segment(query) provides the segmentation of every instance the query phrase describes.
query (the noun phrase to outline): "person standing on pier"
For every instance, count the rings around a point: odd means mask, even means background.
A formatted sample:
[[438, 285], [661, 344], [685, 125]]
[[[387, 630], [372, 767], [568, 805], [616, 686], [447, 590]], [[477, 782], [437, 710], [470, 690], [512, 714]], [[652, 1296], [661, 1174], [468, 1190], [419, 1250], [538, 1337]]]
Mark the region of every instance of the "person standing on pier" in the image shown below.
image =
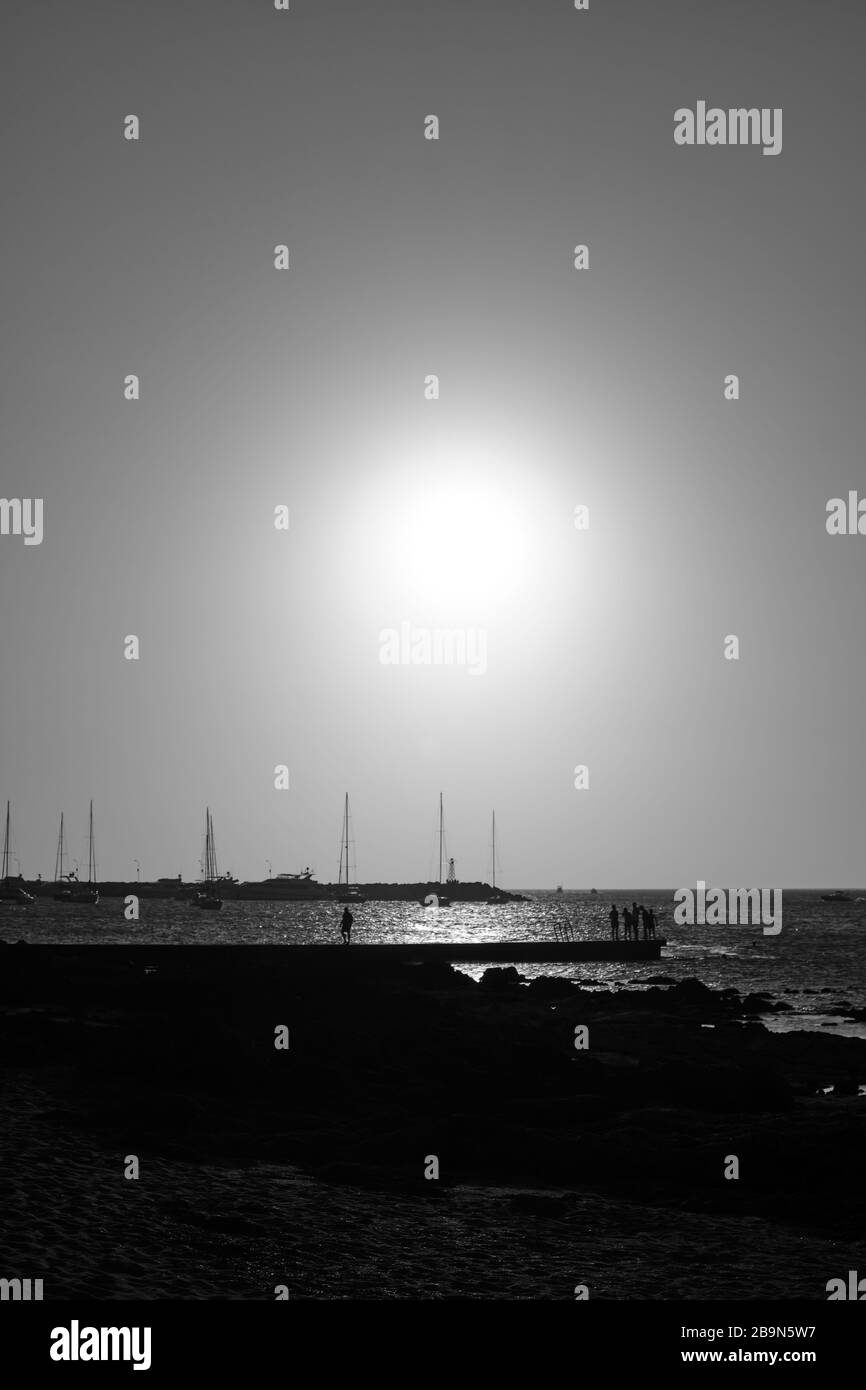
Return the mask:
[[631, 939], [632, 929], [632, 915], [628, 907], [625, 907], [623, 912], [624, 932], [624, 939], [627, 941]]
[[609, 915], [611, 927], [611, 938], [616, 941], [619, 937], [619, 917], [618, 910], [615, 904], [611, 904], [611, 907]]
[[645, 917], [645, 930], [649, 939], [655, 940], [656, 934], [656, 923], [654, 910], [650, 909], [648, 914]]
[[344, 944], [350, 945], [352, 924], [354, 920], [348, 906], [344, 906], [340, 927], [340, 931], [343, 938]]

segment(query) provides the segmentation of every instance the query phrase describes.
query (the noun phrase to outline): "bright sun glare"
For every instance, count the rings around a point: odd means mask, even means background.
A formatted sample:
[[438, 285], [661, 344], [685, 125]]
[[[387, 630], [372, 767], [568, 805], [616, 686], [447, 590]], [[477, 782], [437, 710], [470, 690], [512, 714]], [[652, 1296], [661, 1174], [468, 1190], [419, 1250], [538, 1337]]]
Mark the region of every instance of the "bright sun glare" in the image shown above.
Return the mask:
[[475, 482], [451, 481], [443, 483], [433, 482], [416, 490], [411, 499], [398, 504], [388, 529], [397, 573], [413, 599], [419, 603], [465, 609], [469, 619], [476, 610], [488, 609], [507, 599], [523, 581], [525, 566], [525, 535], [519, 512], [504, 490]]

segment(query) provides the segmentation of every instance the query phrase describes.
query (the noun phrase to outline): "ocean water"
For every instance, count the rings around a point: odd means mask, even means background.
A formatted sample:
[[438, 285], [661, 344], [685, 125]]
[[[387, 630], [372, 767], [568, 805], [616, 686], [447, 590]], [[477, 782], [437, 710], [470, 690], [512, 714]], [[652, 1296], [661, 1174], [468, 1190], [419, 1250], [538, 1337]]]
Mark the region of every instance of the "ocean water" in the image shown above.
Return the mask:
[[[764, 1023], [773, 1029], [830, 1028], [839, 1034], [866, 1037], [866, 1023], [849, 1019], [851, 1010], [866, 1010], [866, 893], [847, 904], [826, 904], [816, 892], [784, 892], [781, 934], [766, 937], [759, 926], [674, 926], [672, 892], [605, 890], [597, 897], [581, 892], [526, 891], [530, 902], [497, 907], [465, 903], [437, 910], [403, 902], [374, 902], [354, 907], [353, 943], [377, 942], [548, 940], [566, 923], [576, 937], [608, 938], [610, 901], [622, 906], [634, 900], [656, 910], [659, 935], [668, 938], [660, 960], [647, 963], [524, 964], [518, 967], [525, 976], [563, 975], [591, 988], [643, 989], [649, 976], [665, 975], [676, 981], [693, 976], [714, 989], [733, 987], [743, 992], [764, 992], [791, 1005], [792, 1013], [764, 1015]], [[95, 908], [66, 906], [44, 898], [24, 907], [0, 903], [0, 938], [8, 942], [235, 944], [311, 944], [332, 942], [342, 949], [338, 930], [342, 908], [332, 903], [225, 902], [220, 913], [204, 913], [184, 901], [140, 899], [140, 920], [126, 921], [121, 898], [103, 898]], [[488, 965], [480, 962], [460, 966], [477, 978]]]

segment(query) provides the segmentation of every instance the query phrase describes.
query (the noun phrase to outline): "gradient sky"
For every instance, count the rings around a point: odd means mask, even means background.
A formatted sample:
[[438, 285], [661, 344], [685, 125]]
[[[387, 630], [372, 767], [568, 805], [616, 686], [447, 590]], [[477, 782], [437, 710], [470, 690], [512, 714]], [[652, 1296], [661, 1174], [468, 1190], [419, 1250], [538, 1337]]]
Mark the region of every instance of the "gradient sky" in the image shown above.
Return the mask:
[[[826, 535], [826, 499], [866, 485], [863, 457], [863, 61], [866, 7], [849, 2], [593, 0], [586, 14], [562, 0], [297, 0], [281, 15], [266, 0], [26, 4], [3, 5], [0, 495], [44, 497], [44, 544], [0, 536], [0, 798], [11, 797], [22, 872], [50, 876], [61, 808], [74, 854], [83, 856], [88, 798], [94, 797], [100, 876], [195, 874], [209, 803], [222, 866], [245, 878], [312, 865], [324, 881], [336, 877], [344, 791], [351, 795], [359, 879], [418, 879], [432, 873], [437, 793], [444, 790], [449, 844], [461, 878], [489, 877], [489, 821], [495, 807], [504, 886], [849, 885], [863, 883], [866, 753], [863, 737], [865, 538]], [[696, 103], [784, 108], [784, 149], [675, 147], [673, 112]], [[381, 665], [378, 634], [401, 623], [487, 629], [488, 671]], [[141, 375], [142, 400], [123, 400], [126, 373]], [[723, 400], [724, 375], [740, 375], [741, 401]], [[140, 143], [122, 139], [127, 113], [141, 117]], [[276, 504], [292, 508], [288, 535], [272, 527]], [[273, 790], [275, 764], [289, 764], [291, 790]], [[590, 270], [573, 270], [573, 246], [589, 244]], [[727, 633], [740, 636], [740, 662], [722, 659]], [[424, 400], [426, 374], [440, 374], [441, 400]], [[289, 244], [291, 269], [273, 269], [273, 247]], [[426, 114], [440, 116], [440, 141], [422, 138]], [[590, 790], [573, 789], [575, 764], [590, 766]], [[141, 661], [123, 659], [128, 633], [141, 638]], [[590, 531], [573, 528], [576, 504], [590, 506]]]

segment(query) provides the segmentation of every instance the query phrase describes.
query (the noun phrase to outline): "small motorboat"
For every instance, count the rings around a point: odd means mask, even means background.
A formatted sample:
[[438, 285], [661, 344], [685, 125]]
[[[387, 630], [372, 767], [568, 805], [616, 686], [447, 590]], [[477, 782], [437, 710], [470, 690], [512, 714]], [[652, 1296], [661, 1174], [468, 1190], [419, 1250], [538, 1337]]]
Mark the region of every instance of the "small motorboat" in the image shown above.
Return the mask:
[[834, 890], [833, 892], [821, 895], [821, 900], [825, 902], [834, 903], [849, 903], [854, 901], [850, 895], [841, 890]]
[[15, 879], [8, 878], [0, 882], [0, 902], [26, 904], [35, 902], [35, 897], [31, 894]]
[[85, 885], [79, 885], [53, 894], [54, 901], [70, 904], [89, 905], [97, 905], [99, 901], [99, 889]]

